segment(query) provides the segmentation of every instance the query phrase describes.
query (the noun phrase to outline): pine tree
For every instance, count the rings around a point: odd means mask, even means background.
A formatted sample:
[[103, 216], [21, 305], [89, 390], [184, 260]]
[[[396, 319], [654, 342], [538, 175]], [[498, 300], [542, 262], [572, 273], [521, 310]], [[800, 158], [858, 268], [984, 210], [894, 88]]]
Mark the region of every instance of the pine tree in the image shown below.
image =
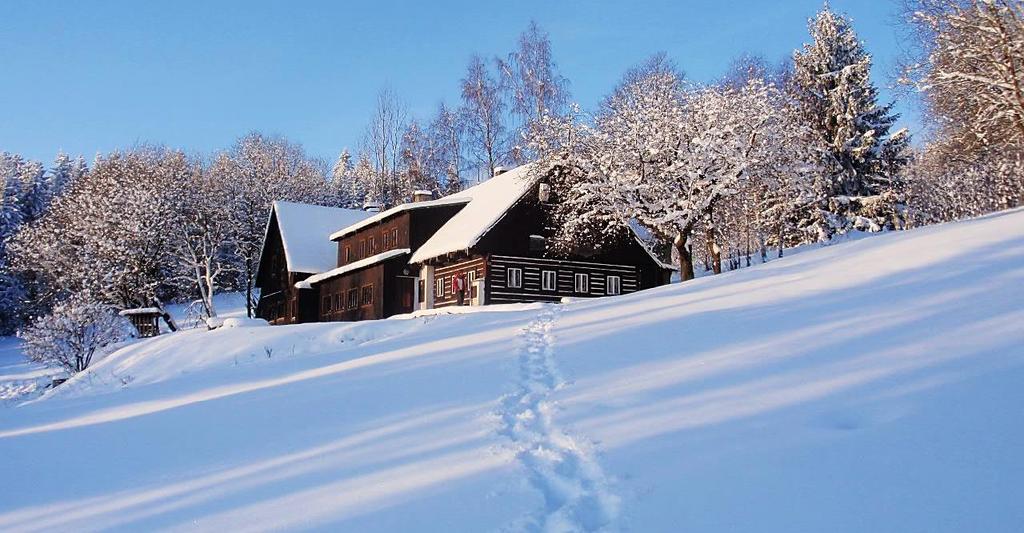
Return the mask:
[[352, 172], [352, 166], [351, 155], [348, 149], [343, 149], [331, 170], [330, 181], [330, 188], [331, 204], [338, 207], [351, 208], [358, 208], [352, 196], [351, 186]]
[[812, 41], [794, 54], [794, 73], [789, 87], [800, 106], [805, 119], [816, 131], [825, 149], [829, 168], [819, 191], [826, 235], [866, 223], [870, 226], [891, 227], [899, 224], [895, 219], [901, 208], [899, 170], [906, 162], [906, 147], [910, 139], [905, 130], [890, 132], [899, 116], [892, 113], [892, 104], [882, 106], [878, 105], [878, 91], [870, 79], [872, 59], [856, 36], [849, 19], [834, 12], [827, 6], [808, 22]]

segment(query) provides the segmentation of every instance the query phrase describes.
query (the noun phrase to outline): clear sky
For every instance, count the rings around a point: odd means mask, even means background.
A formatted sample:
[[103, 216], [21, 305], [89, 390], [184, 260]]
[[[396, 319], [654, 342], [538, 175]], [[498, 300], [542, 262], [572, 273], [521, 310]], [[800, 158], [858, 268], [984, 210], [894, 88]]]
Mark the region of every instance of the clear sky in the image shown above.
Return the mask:
[[[0, 0], [0, 149], [49, 162], [58, 150], [87, 156], [147, 141], [204, 153], [226, 147], [251, 129], [281, 135], [304, 145], [309, 153], [332, 161], [343, 146], [357, 147], [379, 88], [387, 84], [401, 96], [414, 116], [429, 118], [439, 101], [457, 102], [459, 82], [470, 54], [505, 55], [532, 17], [549, 32], [560, 71], [570, 79], [573, 99], [589, 109], [611, 88], [625, 70], [655, 52], [665, 51], [696, 81], [711, 81], [721, 76], [732, 58], [746, 51], [777, 61], [807, 40], [806, 20], [822, 6], [821, 0], [616, 1], [612, 2], [445, 0], [397, 2], [177, 1], [94, 1]], [[832, 7], [853, 17], [856, 30], [875, 57], [874, 79], [882, 87], [891, 86], [899, 52], [898, 3], [893, 0], [831, 0]], [[900, 104], [904, 125], [915, 126], [910, 105]]]

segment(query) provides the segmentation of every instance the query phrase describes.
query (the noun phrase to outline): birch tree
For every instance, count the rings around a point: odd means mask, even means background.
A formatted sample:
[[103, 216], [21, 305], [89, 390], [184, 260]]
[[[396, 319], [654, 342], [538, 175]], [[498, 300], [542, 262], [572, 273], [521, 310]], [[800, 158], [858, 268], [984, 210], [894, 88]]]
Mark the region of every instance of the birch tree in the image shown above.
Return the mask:
[[461, 83], [462, 106], [460, 112], [467, 138], [467, 152], [477, 168], [484, 167], [486, 176], [493, 177], [495, 168], [505, 161], [505, 146], [506, 126], [504, 122], [505, 105], [502, 99], [499, 82], [493, 75], [485, 62], [481, 57], [474, 55], [469, 62], [466, 74]]

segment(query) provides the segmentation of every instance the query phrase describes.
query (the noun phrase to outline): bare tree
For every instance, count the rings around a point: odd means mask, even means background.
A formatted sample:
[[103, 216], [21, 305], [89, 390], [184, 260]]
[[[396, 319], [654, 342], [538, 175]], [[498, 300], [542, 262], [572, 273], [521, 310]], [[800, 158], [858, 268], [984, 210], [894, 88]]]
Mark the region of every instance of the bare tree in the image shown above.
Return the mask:
[[553, 59], [549, 35], [539, 27], [535, 21], [531, 21], [527, 29], [520, 34], [516, 49], [505, 59], [497, 59], [497, 67], [500, 72], [503, 88], [510, 100], [512, 117], [517, 123], [513, 129], [512, 149], [510, 155], [515, 162], [520, 163], [526, 159], [524, 148], [527, 143], [526, 134], [535, 123], [547, 114], [562, 115], [569, 100], [568, 87], [568, 80], [559, 73]]
[[405, 106], [390, 88], [382, 88], [377, 95], [375, 109], [364, 138], [364, 149], [369, 155], [375, 173], [374, 180], [368, 194], [371, 199], [385, 206], [391, 206], [399, 203], [407, 191], [401, 191], [399, 169], [401, 161], [401, 145], [407, 122], [407, 111]]
[[467, 135], [467, 150], [475, 165], [486, 167], [487, 177], [493, 177], [495, 167], [505, 161], [504, 144], [505, 134], [504, 113], [505, 105], [502, 100], [499, 82], [493, 76], [484, 60], [479, 56], [474, 55], [469, 62], [466, 75], [461, 81], [462, 105], [460, 112]]

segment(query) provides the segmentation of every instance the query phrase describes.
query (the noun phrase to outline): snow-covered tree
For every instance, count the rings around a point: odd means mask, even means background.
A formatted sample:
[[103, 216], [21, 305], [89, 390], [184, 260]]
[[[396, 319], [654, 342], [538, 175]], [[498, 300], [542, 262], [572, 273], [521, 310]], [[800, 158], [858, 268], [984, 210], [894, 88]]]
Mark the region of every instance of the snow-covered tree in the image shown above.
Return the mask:
[[24, 350], [29, 359], [49, 366], [60, 367], [72, 374], [86, 370], [97, 355], [101, 355], [112, 345], [127, 339], [132, 335], [132, 326], [126, 319], [118, 315], [111, 305], [91, 300], [87, 297], [76, 296], [55, 306], [51, 313], [36, 320], [20, 334], [24, 342]]
[[365, 151], [360, 151], [357, 158], [356, 163], [352, 171], [352, 178], [350, 184], [350, 196], [353, 200], [355, 208], [362, 209], [369, 203], [375, 203], [380, 202], [375, 195], [378, 174], [374, 167], [370, 155]]
[[237, 267], [233, 253], [237, 247], [235, 240], [241, 233], [234, 225], [238, 220], [225, 207], [231, 203], [231, 190], [223, 176], [205, 170], [198, 164], [179, 155], [165, 163], [162, 170], [171, 174], [167, 180], [176, 184], [172, 211], [174, 219], [174, 255], [181, 265], [181, 281], [184, 286], [194, 287], [199, 296], [208, 317], [217, 317], [217, 312], [214, 303], [214, 296], [221, 287], [225, 277]]
[[56, 197], [63, 193], [70, 184], [79, 179], [86, 173], [88, 169], [85, 160], [80, 156], [74, 159], [61, 151], [56, 158], [49, 174], [49, 190], [51, 199]]
[[329, 186], [330, 194], [329, 204], [334, 206], [348, 208], [358, 208], [360, 201], [352, 197], [352, 174], [353, 166], [351, 154], [346, 147], [339, 155], [331, 170]]
[[232, 238], [238, 278], [236, 286], [247, 294], [247, 310], [250, 317], [254, 311], [257, 297], [253, 290], [267, 222], [272, 201], [283, 200], [319, 204], [330, 203], [324, 192], [327, 182], [326, 171], [322, 163], [307, 156], [302, 147], [282, 138], [270, 137], [254, 132], [240, 138], [231, 149], [217, 156], [210, 168], [213, 178], [226, 186], [227, 202], [225, 206], [232, 218], [231, 226], [236, 233]]
[[433, 170], [434, 175], [443, 177], [442, 194], [448, 194], [458, 192], [462, 187], [463, 153], [464, 145], [463, 140], [464, 126], [458, 113], [450, 109], [442, 102], [439, 106], [436, 114], [429, 128], [429, 136], [434, 147]]
[[918, 38], [920, 57], [906, 69], [907, 82], [914, 84], [925, 96], [928, 113], [942, 133], [956, 139], [958, 145], [964, 148], [983, 146], [1024, 146], [1024, 4], [1018, 0], [915, 0], [908, 3], [908, 18]]
[[53, 302], [61, 299], [63, 293], [89, 292], [103, 301], [123, 307], [145, 305], [154, 297], [176, 295], [174, 280], [176, 267], [173, 257], [172, 225], [174, 221], [173, 198], [176, 193], [172, 174], [164, 169], [178, 154], [163, 149], [142, 147], [128, 152], [117, 152], [97, 159], [94, 169], [69, 187], [66, 193], [53, 203], [45, 216], [19, 233], [12, 246], [15, 250], [14, 263], [19, 270], [32, 272], [50, 279], [46, 285], [55, 292], [38, 297]]
[[693, 279], [692, 243], [695, 225], [707, 219], [720, 199], [733, 194], [748, 177], [750, 169], [768, 153], [767, 142], [786, 125], [772, 109], [774, 88], [756, 80], [738, 90], [723, 87], [687, 88], [673, 66], [661, 56], [627, 74], [621, 86], [606, 99], [591, 128], [583, 124], [574, 113], [563, 119], [546, 118], [533, 147], [542, 155], [540, 169], [550, 169], [557, 197], [556, 249], [571, 250], [581, 242], [590, 243], [620, 237], [628, 225], [638, 223], [661, 240], [674, 243], [679, 259], [682, 279]]
[[19, 203], [22, 213], [22, 223], [30, 223], [38, 219], [47, 208], [52, 197], [44, 167], [39, 161], [27, 161], [20, 164], [18, 179], [20, 183], [20, 196]]
[[1024, 203], [1024, 41], [1024, 4], [1015, 0], [915, 0], [907, 3], [907, 17], [918, 48], [905, 69], [904, 82], [916, 88], [923, 97], [926, 119], [934, 136], [918, 155], [907, 174], [915, 222], [922, 223], [950, 220], [1018, 206]]
[[821, 233], [827, 238], [835, 232], [857, 227], [867, 229], [898, 226], [901, 209], [899, 170], [906, 161], [906, 150], [909, 140], [906, 130], [891, 131], [898, 117], [891, 112], [892, 104], [882, 106], [878, 105], [878, 91], [870, 79], [872, 59], [855, 33], [849, 19], [834, 12], [826, 7], [808, 22], [812, 41], [794, 53], [793, 77], [789, 86], [807, 121], [817, 132], [826, 149], [828, 169], [820, 193]]

